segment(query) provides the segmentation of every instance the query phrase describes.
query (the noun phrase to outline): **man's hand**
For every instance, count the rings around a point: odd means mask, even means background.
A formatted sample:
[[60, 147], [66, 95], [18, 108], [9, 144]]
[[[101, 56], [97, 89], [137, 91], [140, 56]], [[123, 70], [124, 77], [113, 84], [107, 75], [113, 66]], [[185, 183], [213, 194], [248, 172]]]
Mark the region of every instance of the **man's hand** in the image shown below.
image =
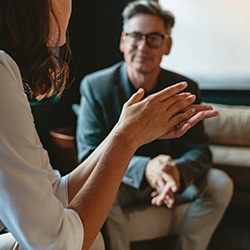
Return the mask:
[[214, 110], [213, 110], [212, 106], [203, 104], [193, 104], [183, 110], [180, 114], [183, 112], [186, 112], [191, 109], [194, 109], [195, 111], [192, 117], [184, 121], [183, 121], [177, 125], [176, 125], [169, 131], [160, 137], [159, 139], [173, 138], [177, 138], [182, 136], [182, 135], [186, 133], [186, 131], [202, 120], [218, 116], [219, 115], [218, 111]]
[[180, 177], [178, 169], [173, 159], [168, 155], [159, 155], [149, 161], [146, 167], [145, 174], [146, 178], [149, 183], [156, 191], [152, 193], [152, 204], [159, 206], [164, 203], [170, 208], [174, 205], [174, 198], [173, 194], [180, 189]]

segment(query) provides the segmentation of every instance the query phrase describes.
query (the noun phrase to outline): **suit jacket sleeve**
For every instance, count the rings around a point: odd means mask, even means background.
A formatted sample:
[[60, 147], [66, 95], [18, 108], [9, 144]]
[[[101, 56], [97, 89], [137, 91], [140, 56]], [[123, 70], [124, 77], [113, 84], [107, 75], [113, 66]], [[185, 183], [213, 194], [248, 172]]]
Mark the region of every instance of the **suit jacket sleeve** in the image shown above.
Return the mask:
[[[119, 94], [117, 94], [115, 87], [111, 84], [112, 80], [111, 74], [104, 74], [104, 76], [97, 74], [86, 76], [81, 83], [80, 91], [81, 93], [81, 101], [78, 115], [76, 136], [78, 156], [78, 161], [80, 162], [87, 158], [103, 140], [108, 134], [116, 123], [119, 117], [123, 103], [119, 103]], [[135, 188], [139, 188], [143, 179], [145, 167], [150, 157], [140, 156], [134, 156], [130, 163], [123, 179], [124, 183]], [[118, 165], [113, 167], [119, 167]]]
[[77, 145], [78, 161], [81, 162], [89, 156], [101, 142], [104, 139], [108, 132], [103, 118], [103, 113], [100, 102], [97, 98], [92, 87], [91, 89], [91, 77], [85, 77], [82, 82], [80, 90], [81, 94], [81, 99], [78, 116], [77, 123], [76, 139]]

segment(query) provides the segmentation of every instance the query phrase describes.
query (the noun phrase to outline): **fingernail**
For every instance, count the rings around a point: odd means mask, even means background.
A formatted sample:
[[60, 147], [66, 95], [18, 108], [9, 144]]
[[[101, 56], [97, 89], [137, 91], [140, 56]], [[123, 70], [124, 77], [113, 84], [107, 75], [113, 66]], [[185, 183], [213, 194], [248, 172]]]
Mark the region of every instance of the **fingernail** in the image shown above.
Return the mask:
[[196, 95], [192, 94], [187, 97], [188, 98], [195, 98], [195, 96]]

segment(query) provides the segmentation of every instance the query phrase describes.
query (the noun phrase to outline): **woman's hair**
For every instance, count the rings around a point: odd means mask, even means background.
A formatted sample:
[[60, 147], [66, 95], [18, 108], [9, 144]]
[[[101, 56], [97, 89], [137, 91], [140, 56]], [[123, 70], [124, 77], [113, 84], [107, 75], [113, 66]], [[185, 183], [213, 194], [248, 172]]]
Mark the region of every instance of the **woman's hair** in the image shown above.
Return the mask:
[[138, 14], [146, 14], [150, 15], [157, 16], [163, 20], [164, 26], [167, 33], [169, 34], [171, 33], [171, 29], [174, 25], [175, 21], [174, 17], [172, 13], [166, 10], [163, 10], [157, 1], [149, 0], [137, 0], [139, 1], [134, 1], [130, 2], [124, 10], [122, 14], [123, 18], [123, 31], [126, 31], [126, 26], [129, 20], [134, 16]]
[[60, 96], [65, 88], [69, 74], [69, 68], [68, 64], [71, 56], [68, 38], [66, 44], [57, 49], [55, 48], [49, 47], [49, 37], [51, 29], [50, 24], [51, 15], [57, 20], [53, 10], [51, 0], [0, 0], [0, 48], [10, 55], [16, 62], [20, 69], [24, 85], [28, 86], [30, 97], [40, 100], [41, 99], [50, 97], [54, 95]]

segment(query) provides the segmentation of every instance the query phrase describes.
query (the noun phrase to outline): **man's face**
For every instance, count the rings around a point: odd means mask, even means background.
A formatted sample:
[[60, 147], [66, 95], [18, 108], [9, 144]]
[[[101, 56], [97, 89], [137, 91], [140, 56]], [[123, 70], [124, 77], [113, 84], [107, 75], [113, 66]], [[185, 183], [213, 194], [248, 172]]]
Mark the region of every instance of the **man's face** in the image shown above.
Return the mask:
[[150, 47], [144, 39], [141, 39], [137, 44], [131, 44], [129, 36], [126, 36], [126, 33], [140, 33], [145, 35], [151, 33], [158, 33], [164, 36], [166, 33], [162, 19], [156, 16], [144, 14], [139, 14], [134, 16], [129, 20], [127, 24], [126, 29], [121, 35], [120, 48], [121, 52], [123, 52], [125, 60], [128, 64], [129, 69], [135, 71], [145, 74], [149, 73], [155, 70], [159, 70], [161, 60], [163, 55], [169, 53], [171, 46], [171, 37], [162, 39], [162, 44], [158, 47]]

